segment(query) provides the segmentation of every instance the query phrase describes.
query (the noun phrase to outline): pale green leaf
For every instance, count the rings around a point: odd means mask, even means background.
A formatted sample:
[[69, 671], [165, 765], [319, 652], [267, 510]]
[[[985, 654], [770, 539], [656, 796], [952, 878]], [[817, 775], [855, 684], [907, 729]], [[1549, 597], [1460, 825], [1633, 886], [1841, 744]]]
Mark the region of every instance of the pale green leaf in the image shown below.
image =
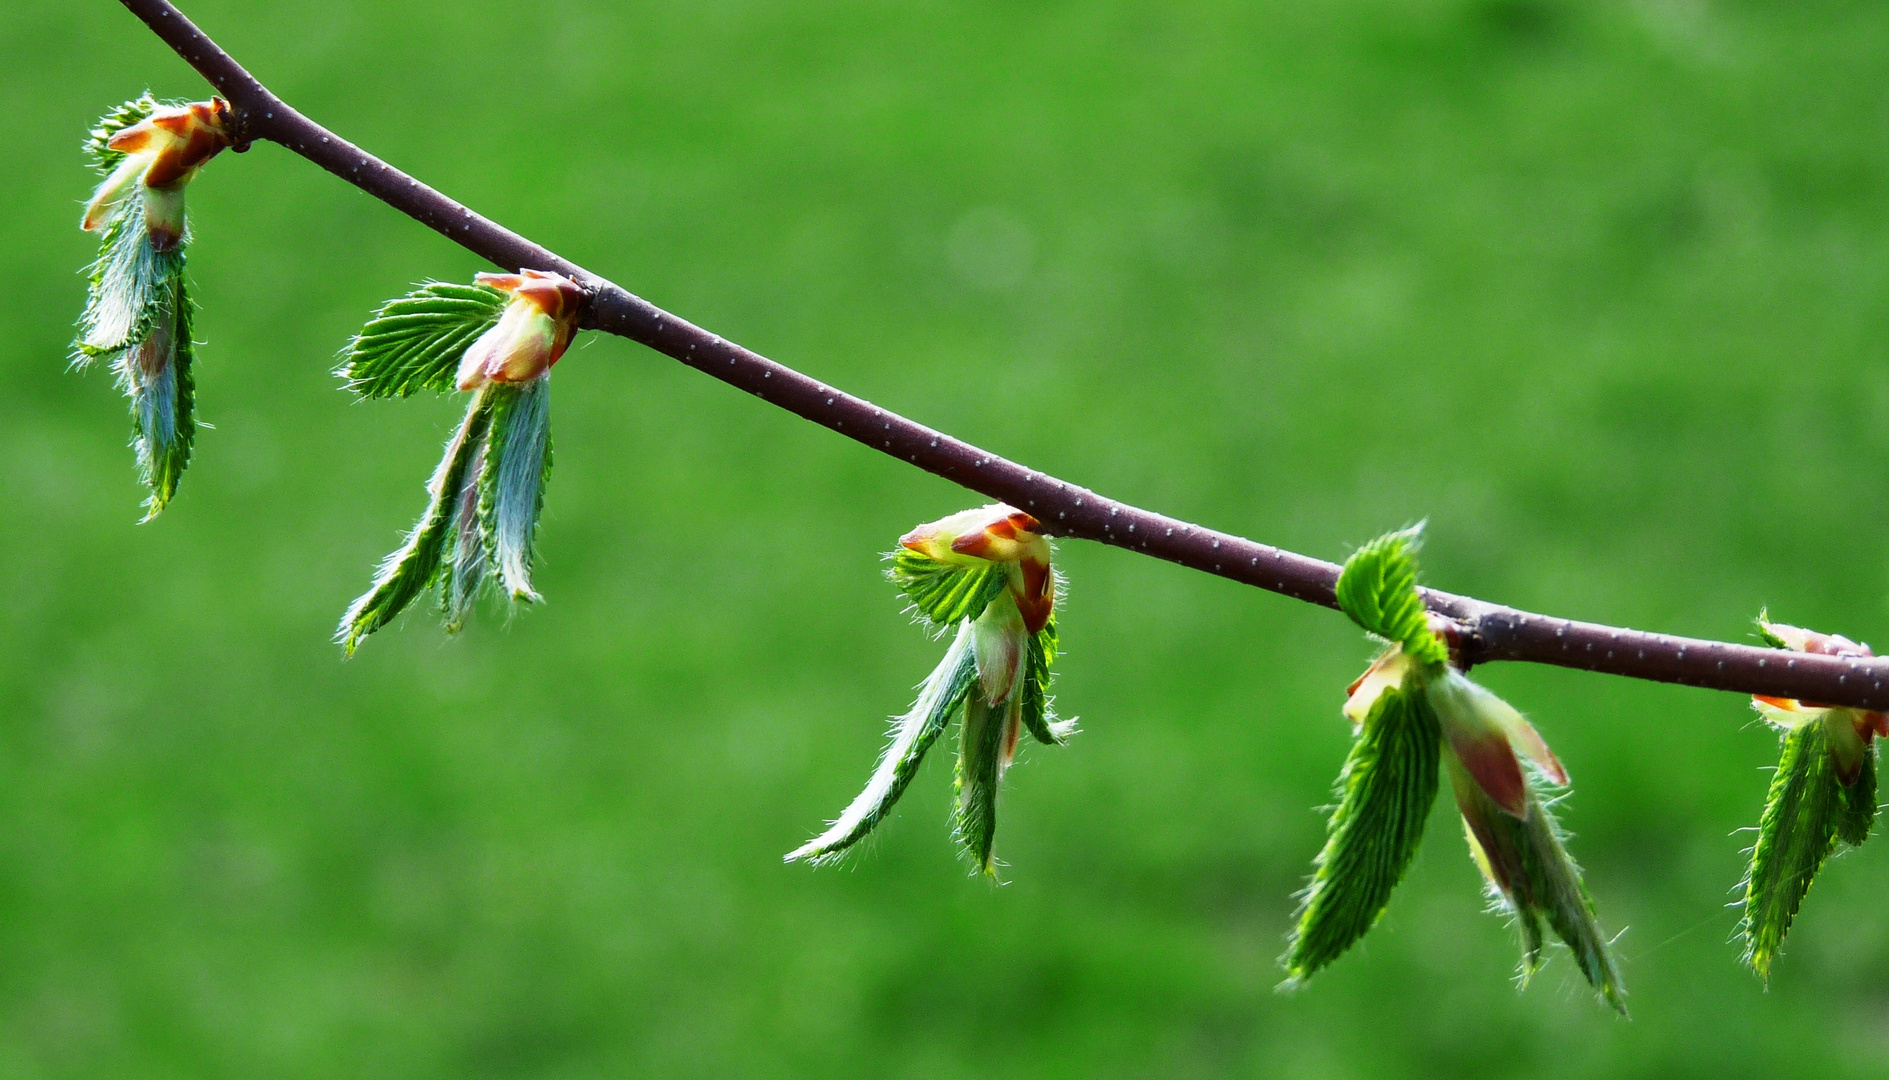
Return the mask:
[[163, 317], [164, 309], [185, 272], [186, 236], [174, 249], [158, 253], [151, 244], [145, 220], [143, 187], [135, 185], [113, 212], [101, 235], [99, 256], [90, 267], [87, 304], [79, 320], [79, 335], [73, 346], [72, 363], [84, 368], [92, 359], [111, 356], [141, 343]]
[[452, 518], [442, 556], [437, 582], [439, 606], [445, 631], [451, 635], [461, 630], [491, 573], [491, 566], [479, 521], [479, 478], [483, 471], [485, 445], [482, 440], [475, 450], [453, 498]]
[[488, 560], [505, 593], [513, 599], [534, 602], [541, 599], [531, 586], [532, 547], [551, 467], [549, 415], [549, 374], [521, 385], [493, 384], [490, 389], [492, 416], [478, 482], [479, 532]]

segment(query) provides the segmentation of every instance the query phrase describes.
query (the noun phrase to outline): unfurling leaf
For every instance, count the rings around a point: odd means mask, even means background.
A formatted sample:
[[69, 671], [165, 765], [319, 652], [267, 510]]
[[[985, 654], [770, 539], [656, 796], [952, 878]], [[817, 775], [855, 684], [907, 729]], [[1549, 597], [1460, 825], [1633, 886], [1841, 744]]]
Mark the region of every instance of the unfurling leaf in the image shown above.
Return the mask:
[[784, 857], [786, 862], [805, 860], [819, 866], [831, 862], [864, 837], [888, 814], [917, 772], [925, 754], [963, 702], [976, 680], [975, 660], [972, 651], [972, 627], [964, 623], [941, 663], [926, 680], [912, 709], [894, 721], [891, 739], [866, 787], [824, 833]]
[[383, 304], [350, 343], [338, 374], [347, 380], [347, 389], [366, 398], [405, 397], [423, 389], [446, 392], [454, 389], [454, 375], [468, 348], [499, 321], [507, 299], [501, 290], [482, 284], [465, 285], [431, 281], [405, 296]]
[[[1817, 873], [1841, 843], [1856, 846], [1867, 840], [1876, 813], [1877, 765], [1874, 737], [1889, 733], [1889, 718], [1872, 711], [1811, 705], [1792, 699], [1758, 697], [1753, 700], [1759, 714], [1781, 731], [1782, 754], [1767, 795], [1746, 880], [1741, 931], [1746, 943], [1744, 958], [1761, 978], [1766, 978]], [[1816, 654], [1862, 657], [1873, 655], [1868, 647], [1843, 637], [1770, 622], [1762, 613], [1758, 621], [1759, 634], [1773, 647]]]
[[1025, 729], [1040, 742], [1058, 744], [1068, 739], [1076, 724], [1055, 719], [1049, 694], [1058, 639], [1053, 613], [1060, 585], [1050, 565], [1051, 550], [1035, 519], [1008, 506], [994, 505], [952, 516], [908, 533], [893, 557], [891, 575], [926, 620], [941, 628], [958, 627], [949, 653], [927, 681], [913, 709], [895, 721], [891, 741], [866, 788], [824, 833], [785, 856], [788, 861], [830, 862], [869, 833], [886, 816], [915, 773], [924, 754], [954, 714], [960, 719], [953, 834], [980, 873], [995, 875], [994, 843], [1000, 783]]
[[1439, 732], [1437, 722], [1421, 689], [1390, 688], [1375, 698], [1337, 783], [1338, 804], [1329, 822], [1327, 843], [1316, 858], [1314, 877], [1307, 889], [1284, 964], [1290, 984], [1300, 984], [1341, 955], [1375, 924], [1412, 861], [1438, 790]]
[[487, 583], [495, 580], [510, 599], [536, 602], [539, 598], [530, 581], [532, 543], [549, 475], [548, 375], [522, 385], [489, 383], [473, 396], [466, 416], [428, 486], [429, 502], [420, 522], [403, 546], [384, 561], [372, 587], [346, 613], [336, 636], [350, 656], [367, 635], [388, 624], [429, 586], [437, 585], [445, 628], [456, 633]]
[[989, 702], [975, 683], [966, 698], [961, 728], [955, 783], [954, 836], [979, 873], [995, 876], [994, 848], [999, 783], [1006, 764], [1006, 744], [1014, 749], [1014, 740], [1007, 737], [1010, 721], [1008, 704]]
[[94, 359], [111, 356], [142, 342], [161, 321], [161, 310], [184, 276], [184, 251], [182, 246], [161, 253], [152, 247], [144, 227], [143, 192], [135, 189], [123, 200], [103, 226], [99, 256], [90, 269], [87, 305], [79, 321], [79, 336], [73, 345], [72, 362], [81, 368]]
[[1746, 942], [1745, 959], [1760, 976], [1768, 979], [1770, 968], [1819, 869], [1836, 848], [1845, 787], [1839, 782], [1825, 735], [1825, 724], [1820, 720], [1802, 725], [1782, 736], [1783, 751], [1766, 800], [1746, 884], [1741, 932]]
[[459, 630], [487, 583], [494, 581], [511, 602], [541, 600], [531, 581], [534, 540], [552, 464], [549, 411], [549, 370], [569, 347], [585, 293], [573, 282], [557, 274], [528, 270], [515, 274], [479, 274], [472, 287], [435, 282], [382, 306], [351, 344], [339, 373], [348, 380], [348, 388], [365, 397], [407, 396], [421, 389], [472, 391], [467, 417], [430, 484], [428, 510], [404, 547], [385, 562], [373, 586], [345, 616], [337, 636], [351, 656], [362, 637], [387, 624], [429, 585], [438, 585], [440, 614], [449, 633]]
[[147, 519], [163, 510], [176, 493], [192, 451], [197, 426], [194, 405], [194, 344], [191, 338], [192, 310], [182, 269], [172, 280], [169, 297], [159, 302], [152, 325], [138, 346], [121, 349], [111, 359], [118, 385], [131, 402], [133, 445], [141, 480], [151, 491], [146, 503]]
[[461, 631], [491, 573], [491, 563], [479, 521], [479, 478], [483, 473], [486, 446], [482, 437], [475, 445], [451, 498], [451, 516], [437, 579], [439, 607], [445, 629], [449, 634]]
[[122, 105], [101, 119], [88, 138], [85, 152], [103, 177], [88, 207], [81, 227], [102, 233], [99, 256], [91, 267], [87, 300], [72, 353], [74, 367], [84, 367], [97, 360], [108, 362], [131, 405], [134, 450], [141, 479], [149, 488], [146, 521], [164, 509], [174, 496], [193, 449], [195, 433], [192, 314], [185, 273], [186, 226], [182, 191], [201, 166], [229, 143], [227, 106], [219, 100], [182, 106], [163, 106], [148, 96]]
[[1420, 540], [1420, 527], [1380, 536], [1355, 552], [1346, 562], [1335, 589], [1341, 609], [1368, 632], [1398, 645], [1413, 659], [1424, 664], [1447, 663], [1448, 650], [1429, 628], [1426, 609], [1415, 587], [1416, 571], [1415, 556]]

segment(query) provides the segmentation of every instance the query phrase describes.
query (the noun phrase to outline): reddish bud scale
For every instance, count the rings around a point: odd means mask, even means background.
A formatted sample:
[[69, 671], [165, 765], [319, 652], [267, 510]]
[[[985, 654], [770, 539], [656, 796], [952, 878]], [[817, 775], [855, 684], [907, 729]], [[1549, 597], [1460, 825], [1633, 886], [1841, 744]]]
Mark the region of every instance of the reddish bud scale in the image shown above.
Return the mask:
[[[159, 131], [170, 138], [156, 152], [142, 180], [147, 187], [167, 187], [189, 179], [204, 164], [234, 142], [229, 128], [230, 111], [228, 104], [219, 97], [209, 102], [192, 103], [177, 109], [156, 113], [142, 124], [118, 132], [106, 145], [113, 150], [132, 152], [127, 143], [138, 142], [140, 151], [155, 141]], [[151, 125], [151, 132], [129, 138], [145, 124]]]
[[[1837, 761], [1839, 778], [1846, 786], [1854, 783], [1861, 770], [1862, 760], [1876, 736], [1889, 737], [1889, 714], [1765, 695], [1754, 695], [1753, 700], [1773, 723], [1786, 728], [1817, 720], [1833, 723], [1847, 718], [1857, 738], [1851, 743], [1845, 735], [1832, 749]], [[1784, 624], [1773, 623], [1761, 619], [1760, 624], [1766, 633], [1793, 651], [1809, 654], [1862, 658], [1874, 657], [1867, 643], [1859, 643], [1840, 635], [1822, 633]]]
[[1450, 747], [1465, 768], [1491, 800], [1508, 813], [1519, 818], [1527, 813], [1527, 786], [1520, 764], [1507, 738], [1497, 730], [1473, 730], [1460, 723], [1445, 722], [1443, 728]]

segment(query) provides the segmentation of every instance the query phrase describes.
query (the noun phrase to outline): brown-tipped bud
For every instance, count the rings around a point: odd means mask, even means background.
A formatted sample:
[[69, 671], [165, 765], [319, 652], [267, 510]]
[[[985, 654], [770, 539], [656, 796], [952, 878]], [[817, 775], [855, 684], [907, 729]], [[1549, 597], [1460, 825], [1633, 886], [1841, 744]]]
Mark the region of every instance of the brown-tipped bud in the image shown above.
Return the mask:
[[233, 123], [229, 104], [219, 97], [209, 101], [158, 110], [144, 120], [115, 132], [105, 143], [106, 149], [126, 156], [95, 192], [81, 223], [88, 232], [101, 228], [135, 182], [147, 189], [146, 219], [153, 246], [160, 251], [173, 249], [183, 236], [183, 189], [205, 163], [234, 142]]
[[1033, 516], [1000, 503], [964, 511], [914, 529], [900, 539], [901, 546], [942, 562], [957, 565], [974, 565], [973, 560], [1008, 562], [1022, 558], [1040, 543], [1046, 557], [1048, 545], [1038, 533], [1041, 525]]
[[457, 372], [456, 385], [462, 391], [474, 390], [488, 382], [524, 383], [542, 376], [561, 358], [573, 338], [585, 296], [582, 286], [560, 274], [526, 269], [518, 274], [477, 274], [477, 282], [509, 294], [509, 301], [499, 320], [468, 348]]
[[1054, 609], [1055, 589], [1049, 541], [1041, 533], [1041, 524], [1033, 516], [1004, 504], [994, 504], [962, 512], [913, 530], [900, 539], [901, 546], [945, 565], [975, 567], [992, 563], [1009, 564], [1009, 590], [1030, 634], [1035, 634], [1046, 625]]
[[165, 187], [187, 182], [206, 162], [234, 143], [230, 107], [219, 97], [211, 100], [159, 111], [141, 123], [117, 132], [107, 143], [109, 149], [129, 153], [151, 153], [151, 165], [142, 179], [147, 187]]

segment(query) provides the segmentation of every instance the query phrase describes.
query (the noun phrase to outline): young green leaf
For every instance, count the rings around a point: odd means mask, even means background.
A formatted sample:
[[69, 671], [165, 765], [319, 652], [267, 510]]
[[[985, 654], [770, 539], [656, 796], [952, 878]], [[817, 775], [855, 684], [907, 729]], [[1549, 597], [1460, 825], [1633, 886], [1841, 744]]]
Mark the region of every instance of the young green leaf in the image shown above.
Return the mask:
[[1790, 648], [1789, 644], [1774, 630], [1769, 619], [1768, 609], [1762, 608], [1755, 622], [1756, 633], [1765, 644], [1773, 648], [1784, 649]]
[[161, 107], [160, 103], [147, 91], [143, 96], [123, 103], [101, 117], [87, 134], [82, 149], [91, 165], [102, 175], [108, 175], [116, 170], [128, 156], [124, 152], [111, 149], [109, 145], [112, 136], [147, 119]]
[[890, 741], [866, 787], [824, 833], [784, 856], [787, 862], [805, 860], [820, 866], [834, 861], [865, 836], [887, 816], [914, 777], [927, 751], [965, 700], [977, 678], [971, 643], [974, 635], [969, 623], [964, 624], [938, 667], [928, 676], [913, 707], [894, 721]]
[[452, 391], [455, 372], [468, 348], [499, 320], [507, 301], [505, 293], [488, 285], [429, 282], [405, 296], [383, 304], [347, 347], [343, 364], [337, 373], [347, 380], [347, 388], [365, 398], [406, 397], [422, 389]]
[[913, 550], [902, 548], [892, 552], [890, 575], [924, 618], [936, 626], [945, 627], [967, 618], [974, 619], [981, 615], [987, 605], [1008, 587], [1008, 570], [1004, 563], [986, 562], [973, 566], [962, 566], [945, 563]]
[[1831, 725], [1851, 723], [1846, 710], [1829, 710], [1783, 734], [1781, 758], [1768, 793], [1747, 877], [1741, 931], [1746, 943], [1744, 958], [1761, 977], [1765, 978], [1817, 873], [1841, 840], [1856, 845], [1866, 839], [1875, 813], [1876, 762], [1873, 748], [1868, 749], [1856, 783], [1843, 785], [1831, 746]]
[[1062, 745], [1075, 733], [1076, 723], [1075, 719], [1060, 720], [1055, 716], [1050, 691], [1052, 680], [1052, 667], [1056, 656], [1058, 641], [1055, 618], [1052, 613], [1042, 630], [1030, 637], [1021, 693], [1021, 720], [1026, 730], [1040, 743], [1048, 745]]
[[960, 742], [955, 781], [957, 797], [954, 809], [954, 836], [979, 873], [995, 877], [994, 841], [997, 823], [997, 805], [1000, 780], [1005, 766], [1008, 710], [1005, 703], [989, 703], [980, 686], [974, 683], [967, 696], [960, 731]]
[[1440, 737], [1437, 721], [1420, 687], [1387, 689], [1376, 698], [1336, 784], [1338, 803], [1329, 822], [1327, 843], [1318, 855], [1284, 964], [1290, 985], [1300, 984], [1332, 962], [1374, 926], [1413, 859], [1437, 792]]
[[1449, 659], [1446, 647], [1429, 628], [1426, 609], [1416, 589], [1415, 553], [1420, 543], [1419, 527], [1380, 536], [1358, 550], [1347, 560], [1335, 589], [1340, 608], [1369, 633], [1402, 646], [1406, 654], [1423, 664], [1443, 664]]
[[119, 386], [131, 402], [133, 445], [141, 479], [151, 491], [145, 505], [147, 522], [165, 508], [176, 493], [193, 448], [195, 433], [192, 312], [182, 268], [170, 283], [168, 298], [160, 301], [154, 321], [139, 344], [119, 350], [111, 363]]

